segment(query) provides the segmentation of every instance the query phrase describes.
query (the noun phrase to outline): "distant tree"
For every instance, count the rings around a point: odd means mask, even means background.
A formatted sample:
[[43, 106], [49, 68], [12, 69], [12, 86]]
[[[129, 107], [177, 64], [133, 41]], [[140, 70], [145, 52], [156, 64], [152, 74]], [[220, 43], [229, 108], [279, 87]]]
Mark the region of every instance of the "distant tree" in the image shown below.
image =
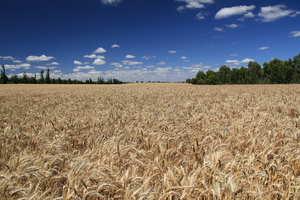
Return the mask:
[[24, 70], [23, 77], [23, 83], [27, 84], [28, 82], [28, 78], [26, 72]]
[[215, 85], [217, 83], [218, 79], [216, 75], [216, 72], [212, 71], [213, 70], [208, 70], [206, 73], [206, 83], [211, 85]]
[[6, 84], [7, 84], [8, 78], [5, 73], [5, 67], [6, 66], [2, 65], [1, 79], [1, 83]]
[[40, 73], [40, 83], [44, 83], [44, 70], [42, 69]]
[[191, 83], [191, 79], [189, 78], [187, 78], [186, 81], [186, 83]]
[[219, 70], [219, 84], [230, 84], [231, 82], [231, 76], [230, 78], [231, 73], [231, 69], [225, 65], [224, 65], [220, 67]]
[[194, 84], [198, 84], [198, 79], [196, 78], [192, 78], [191, 80], [191, 84], [196, 85]]
[[206, 75], [205, 74], [203, 71], [199, 71], [196, 75], [196, 77], [199, 81], [201, 79], [205, 80]]
[[51, 82], [50, 77], [50, 71], [48, 67], [46, 75], [46, 83], [49, 84], [50, 84], [50, 80]]

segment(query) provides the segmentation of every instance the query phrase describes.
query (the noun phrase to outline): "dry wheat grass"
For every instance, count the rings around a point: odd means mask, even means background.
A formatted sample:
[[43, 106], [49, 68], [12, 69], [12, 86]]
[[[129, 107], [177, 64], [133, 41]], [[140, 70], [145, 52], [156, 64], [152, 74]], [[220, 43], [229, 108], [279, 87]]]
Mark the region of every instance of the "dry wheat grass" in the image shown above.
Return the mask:
[[13, 85], [1, 86], [0, 105], [0, 199], [7, 199], [300, 199], [300, 132], [299, 128], [300, 100], [300, 85], [195, 86], [182, 84], [132, 84], [119, 86], [79, 85]]

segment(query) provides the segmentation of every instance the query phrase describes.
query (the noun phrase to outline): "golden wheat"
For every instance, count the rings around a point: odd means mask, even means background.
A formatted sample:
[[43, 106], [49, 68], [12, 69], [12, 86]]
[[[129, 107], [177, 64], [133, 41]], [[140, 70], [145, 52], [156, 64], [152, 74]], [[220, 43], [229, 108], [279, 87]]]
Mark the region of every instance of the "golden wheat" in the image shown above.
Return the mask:
[[300, 100], [300, 85], [256, 85], [226, 86], [195, 86], [184, 84], [130, 84], [122, 85], [2, 85], [0, 99], [0, 199], [7, 199], [300, 199], [300, 132], [299, 128]]

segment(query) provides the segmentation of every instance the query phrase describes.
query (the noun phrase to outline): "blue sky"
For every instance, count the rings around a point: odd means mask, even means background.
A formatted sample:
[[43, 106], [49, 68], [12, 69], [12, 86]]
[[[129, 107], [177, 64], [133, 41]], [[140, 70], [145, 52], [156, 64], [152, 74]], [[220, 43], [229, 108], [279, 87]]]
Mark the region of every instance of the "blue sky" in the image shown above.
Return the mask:
[[199, 70], [205, 71], [209, 69], [217, 71], [220, 66], [225, 64], [230, 67], [237, 68], [248, 65], [248, 61], [255, 61], [262, 65], [274, 58], [286, 60], [300, 53], [300, 1], [290, 0], [286, 1], [268, 0], [262, 1], [212, 0], [73, 0], [27, 0], [0, 0], [1, 9], [0, 16], [1, 20], [0, 39], [0, 64], [6, 65], [6, 74], [10, 76], [14, 74], [21, 76], [25, 70], [29, 76], [39, 75], [41, 69], [50, 68], [50, 78], [56, 78], [84, 80], [91, 78], [96, 81], [99, 76], [106, 78], [115, 78], [125, 81], [183, 81], [187, 78], [193, 78]]

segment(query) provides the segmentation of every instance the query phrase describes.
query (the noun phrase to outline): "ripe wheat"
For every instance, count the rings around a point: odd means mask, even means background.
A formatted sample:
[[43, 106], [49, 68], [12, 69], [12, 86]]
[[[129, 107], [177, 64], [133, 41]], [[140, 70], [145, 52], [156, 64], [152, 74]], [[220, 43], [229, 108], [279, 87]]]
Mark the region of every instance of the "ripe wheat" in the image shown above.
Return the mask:
[[0, 199], [9, 199], [300, 199], [300, 131], [299, 127], [300, 101], [300, 85], [195, 86], [183, 84], [148, 84], [110, 85], [9, 85], [1, 86], [0, 105]]

